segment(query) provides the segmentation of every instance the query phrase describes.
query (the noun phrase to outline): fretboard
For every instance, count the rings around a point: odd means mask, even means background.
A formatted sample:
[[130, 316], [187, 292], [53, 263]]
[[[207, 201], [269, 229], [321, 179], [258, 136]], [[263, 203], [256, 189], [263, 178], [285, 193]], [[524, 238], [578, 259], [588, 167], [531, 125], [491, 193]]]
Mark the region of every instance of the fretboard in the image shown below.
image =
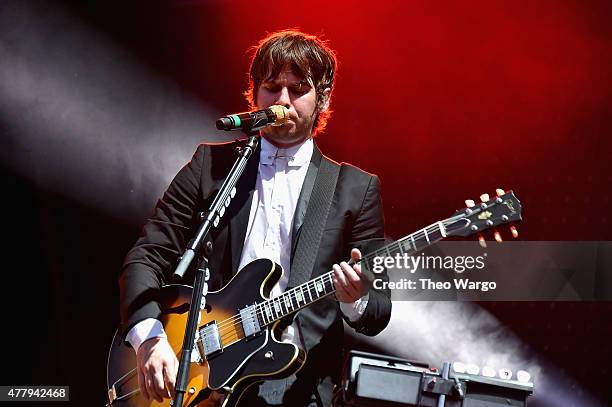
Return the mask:
[[[288, 290], [276, 297], [257, 304], [257, 316], [261, 326], [268, 325], [301, 309], [335, 292], [332, 276], [334, 271], [330, 271], [324, 274]], [[444, 222], [437, 222], [414, 233], [363, 256], [360, 263], [371, 271], [375, 257], [394, 257], [398, 254], [402, 256], [406, 254], [410, 255], [417, 252], [446, 237]]]
[[445, 221], [441, 221], [432, 224], [399, 240], [389, 244], [363, 256], [361, 262], [369, 271], [373, 270], [373, 266], [374, 258], [379, 257], [394, 257], [397, 255], [403, 256], [404, 254], [411, 255], [422, 250], [446, 237], [446, 230], [444, 224]]

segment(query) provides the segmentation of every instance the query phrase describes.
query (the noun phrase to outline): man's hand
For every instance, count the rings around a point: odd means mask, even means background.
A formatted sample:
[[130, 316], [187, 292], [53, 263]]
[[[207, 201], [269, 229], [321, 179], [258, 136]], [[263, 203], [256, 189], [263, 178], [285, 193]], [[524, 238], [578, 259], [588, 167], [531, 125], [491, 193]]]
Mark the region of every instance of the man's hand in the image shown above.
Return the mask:
[[[346, 261], [339, 264], [333, 264], [333, 269], [334, 273], [333, 278], [334, 285], [336, 289], [336, 297], [340, 302], [349, 303], [353, 303], [365, 295], [368, 291], [369, 283], [366, 277], [362, 272], [360, 264], [356, 264], [351, 267]], [[351, 252], [351, 259], [356, 262], [361, 259], [361, 252], [354, 247]]]
[[160, 402], [165, 398], [170, 398], [174, 393], [175, 383], [179, 364], [175, 354], [166, 338], [155, 337], [145, 341], [141, 345], [138, 349], [137, 356], [137, 364], [138, 378], [140, 390], [143, 396], [148, 400], [152, 398]]

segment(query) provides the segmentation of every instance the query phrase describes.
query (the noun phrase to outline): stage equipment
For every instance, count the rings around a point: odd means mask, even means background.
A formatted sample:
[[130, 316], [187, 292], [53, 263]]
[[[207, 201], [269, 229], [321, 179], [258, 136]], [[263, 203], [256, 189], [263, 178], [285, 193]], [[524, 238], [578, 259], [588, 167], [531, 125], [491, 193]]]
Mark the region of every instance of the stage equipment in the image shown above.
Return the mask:
[[336, 388], [333, 403], [333, 407], [509, 407], [522, 407], [527, 405], [527, 398], [533, 393], [534, 383], [515, 380], [498, 378], [466, 373], [458, 373], [451, 367], [453, 363], [445, 362], [442, 372], [425, 364], [394, 357], [357, 351], [350, 351], [346, 359], [341, 386]]

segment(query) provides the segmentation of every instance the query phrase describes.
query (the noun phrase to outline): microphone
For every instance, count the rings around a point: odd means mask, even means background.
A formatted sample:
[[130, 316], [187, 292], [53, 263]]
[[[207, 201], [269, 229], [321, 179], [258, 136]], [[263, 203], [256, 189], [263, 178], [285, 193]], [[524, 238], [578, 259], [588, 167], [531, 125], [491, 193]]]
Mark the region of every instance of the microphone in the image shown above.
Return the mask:
[[259, 110], [250, 112], [246, 112], [229, 115], [221, 118], [216, 121], [216, 125], [217, 129], [226, 131], [237, 130], [255, 131], [270, 125], [275, 126], [281, 126], [287, 122], [289, 112], [286, 107], [278, 105], [273, 105], [266, 109]]

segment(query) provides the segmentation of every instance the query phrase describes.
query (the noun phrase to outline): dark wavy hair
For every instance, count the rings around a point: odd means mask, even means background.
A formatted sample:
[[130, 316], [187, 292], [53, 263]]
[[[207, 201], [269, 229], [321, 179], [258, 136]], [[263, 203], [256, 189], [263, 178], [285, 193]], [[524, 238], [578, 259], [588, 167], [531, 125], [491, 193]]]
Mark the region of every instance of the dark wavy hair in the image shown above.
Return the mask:
[[[290, 29], [271, 33], [263, 39], [255, 46], [250, 49], [254, 51], [251, 61], [249, 73], [249, 88], [244, 94], [252, 110], [255, 108], [258, 89], [262, 82], [270, 78], [275, 78], [284, 67], [289, 67], [295, 75], [305, 79], [311, 79], [314, 85], [316, 93], [316, 107], [319, 111], [327, 101], [325, 97], [330, 97], [331, 93], [327, 96], [323, 93], [326, 88], [333, 89], [334, 78], [337, 67], [337, 59], [334, 51], [328, 46], [327, 42], [314, 35], [307, 34], [295, 29]], [[325, 112], [318, 113], [315, 119], [313, 127], [313, 136], [324, 130], [332, 111], [328, 108]]]

